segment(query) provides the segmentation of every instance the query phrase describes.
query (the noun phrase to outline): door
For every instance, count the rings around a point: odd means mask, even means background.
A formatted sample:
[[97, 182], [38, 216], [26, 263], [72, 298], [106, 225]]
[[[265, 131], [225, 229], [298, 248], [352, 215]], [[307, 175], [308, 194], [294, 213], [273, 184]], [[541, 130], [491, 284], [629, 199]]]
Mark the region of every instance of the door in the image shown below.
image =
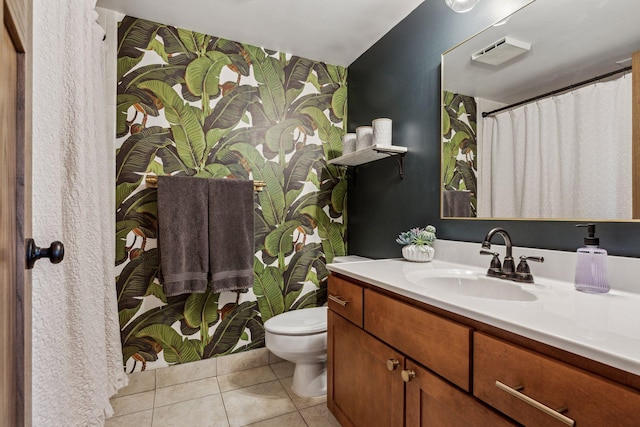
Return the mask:
[[462, 427], [472, 426], [477, 427], [500, 427], [515, 426], [516, 424], [499, 415], [481, 403], [471, 395], [465, 393], [409, 359], [407, 359], [403, 377], [406, 382], [406, 427], [433, 426]]
[[328, 373], [331, 377], [328, 381], [328, 405], [343, 426], [367, 427], [371, 426], [392, 427], [403, 425], [404, 387], [400, 372], [404, 363], [404, 356], [346, 320], [329, 309], [328, 316], [328, 360], [329, 366]]
[[0, 9], [3, 24], [0, 33], [0, 235], [0, 345], [2, 349], [2, 361], [0, 369], [0, 425], [15, 426], [30, 425], [31, 392], [30, 388], [31, 310], [30, 276], [25, 271], [25, 256], [24, 237], [31, 232], [30, 180], [31, 172], [31, 123], [30, 112], [31, 108], [30, 57], [26, 54], [30, 51], [31, 17], [31, 0], [3, 0]]

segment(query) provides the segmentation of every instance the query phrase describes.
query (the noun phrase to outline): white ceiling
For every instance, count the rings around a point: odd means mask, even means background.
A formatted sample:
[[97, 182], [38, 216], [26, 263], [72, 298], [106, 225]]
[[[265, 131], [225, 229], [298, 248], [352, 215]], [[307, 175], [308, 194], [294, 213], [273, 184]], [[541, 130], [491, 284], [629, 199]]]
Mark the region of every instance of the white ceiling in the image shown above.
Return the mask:
[[[615, 62], [630, 57], [633, 52], [640, 51], [640, 0], [536, 0], [511, 16], [506, 25], [490, 27], [444, 55], [443, 76], [443, 87], [450, 91], [510, 104], [622, 68]], [[530, 51], [500, 66], [492, 66], [472, 61], [471, 55], [505, 36], [533, 44]]]
[[392, 28], [425, 0], [206, 0], [183, 0], [179, 2], [172, 0], [97, 0], [97, 6], [129, 15], [236, 41], [291, 54], [336, 65], [348, 66]]

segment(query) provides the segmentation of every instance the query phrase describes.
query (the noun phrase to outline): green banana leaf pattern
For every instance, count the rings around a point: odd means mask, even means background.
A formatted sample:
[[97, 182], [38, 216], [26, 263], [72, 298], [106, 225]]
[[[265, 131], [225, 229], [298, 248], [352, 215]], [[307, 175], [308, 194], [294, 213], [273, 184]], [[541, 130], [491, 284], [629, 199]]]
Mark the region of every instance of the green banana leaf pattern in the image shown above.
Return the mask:
[[477, 142], [476, 103], [474, 97], [443, 91], [442, 131], [443, 135], [442, 154], [443, 163], [442, 170], [442, 177], [443, 189], [452, 190], [471, 190], [471, 200], [473, 216], [476, 216], [477, 208]]
[[[194, 361], [264, 347], [264, 321], [286, 311], [317, 306], [326, 303], [328, 271], [325, 264], [346, 253], [346, 171], [326, 164], [328, 160], [340, 155], [347, 108], [346, 68], [340, 67], [127, 16], [119, 23], [117, 74], [116, 229], [116, 252], [118, 307], [125, 366], [128, 371], [145, 369], [148, 362], [161, 362], [150, 367]], [[157, 190], [144, 187], [144, 174], [265, 180], [267, 188], [255, 197], [255, 228], [254, 289], [247, 293], [210, 293], [166, 297], [158, 281], [157, 220]]]

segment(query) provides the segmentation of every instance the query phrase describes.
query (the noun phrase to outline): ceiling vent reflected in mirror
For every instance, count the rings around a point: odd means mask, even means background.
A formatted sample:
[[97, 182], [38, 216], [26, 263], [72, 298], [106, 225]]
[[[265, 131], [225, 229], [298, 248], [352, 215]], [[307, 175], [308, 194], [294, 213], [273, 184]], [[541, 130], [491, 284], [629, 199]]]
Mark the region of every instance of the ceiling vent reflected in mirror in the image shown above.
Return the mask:
[[508, 37], [504, 37], [477, 52], [471, 55], [471, 60], [495, 66], [500, 65], [527, 52], [531, 49], [531, 44]]

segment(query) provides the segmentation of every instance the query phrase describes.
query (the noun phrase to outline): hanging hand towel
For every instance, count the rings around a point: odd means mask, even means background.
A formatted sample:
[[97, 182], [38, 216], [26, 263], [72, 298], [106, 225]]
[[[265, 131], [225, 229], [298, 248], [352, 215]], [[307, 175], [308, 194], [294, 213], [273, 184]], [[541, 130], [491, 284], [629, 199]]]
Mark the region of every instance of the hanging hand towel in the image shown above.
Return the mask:
[[253, 182], [249, 180], [229, 179], [209, 179], [209, 247], [211, 282], [211, 287], [214, 292], [249, 289], [253, 286], [254, 230], [254, 191]]
[[207, 277], [209, 269], [207, 180], [190, 177], [178, 177], [160, 176], [158, 180], [158, 207], [159, 241], [161, 272], [161, 280], [166, 296], [173, 296], [185, 293], [204, 293], [207, 288]]
[[444, 190], [442, 201], [443, 207], [442, 212], [444, 217], [471, 217], [473, 216], [471, 208], [471, 191], [466, 191]]

